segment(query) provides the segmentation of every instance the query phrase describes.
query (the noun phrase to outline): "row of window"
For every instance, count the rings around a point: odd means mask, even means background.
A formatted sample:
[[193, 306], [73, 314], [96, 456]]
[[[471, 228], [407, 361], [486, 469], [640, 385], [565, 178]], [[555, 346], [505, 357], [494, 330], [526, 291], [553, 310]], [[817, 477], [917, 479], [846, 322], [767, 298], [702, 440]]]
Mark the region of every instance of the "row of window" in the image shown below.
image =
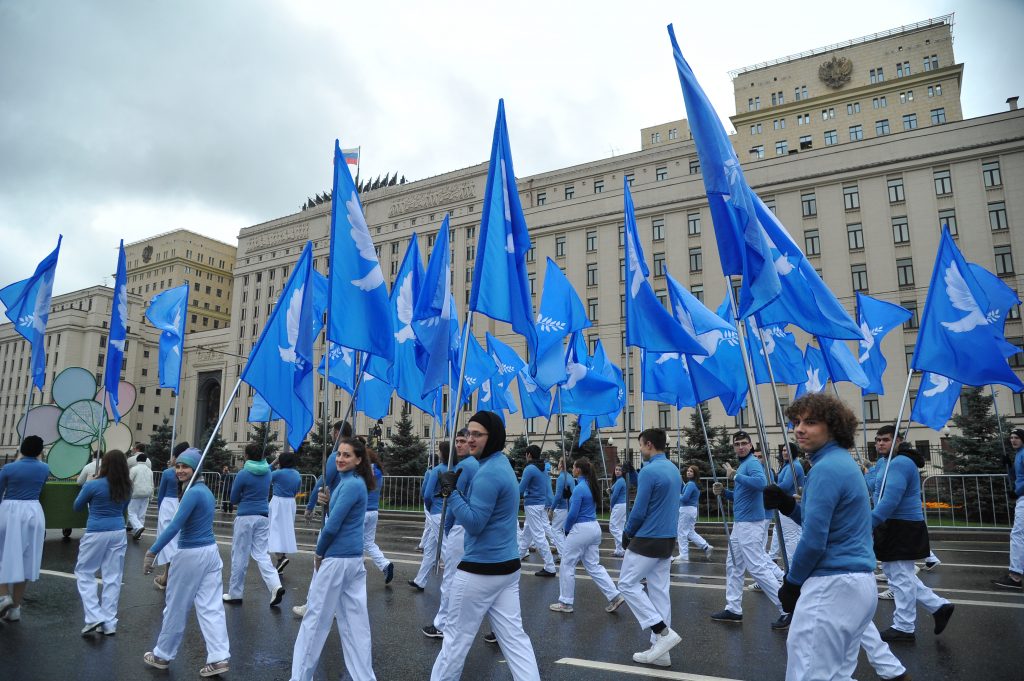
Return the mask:
[[[659, 166], [655, 168], [655, 181], [665, 181], [668, 177], [668, 166]], [[596, 195], [604, 192], [606, 182], [602, 179], [596, 179], [592, 181], [592, 192]], [[698, 159], [693, 158], [688, 161], [688, 170], [690, 175], [700, 174], [700, 164]], [[566, 201], [575, 198], [575, 184], [572, 184], [563, 186], [563, 196]], [[546, 205], [547, 199], [547, 189], [536, 193], [535, 201], [537, 206], [541, 206]], [[635, 180], [635, 175], [631, 173], [624, 174], [624, 179], [631, 188]]]
[[[836, 115], [834, 106], [821, 109], [821, 120], [826, 121], [834, 119]], [[883, 96], [872, 98], [872, 108], [878, 109], [887, 107], [887, 97]], [[928, 97], [941, 96], [942, 91], [941, 83], [927, 86]], [[847, 103], [847, 115], [853, 115], [861, 112], [861, 105], [858, 101]], [[809, 113], [796, 114], [796, 121], [798, 126], [809, 125], [811, 121]], [[772, 119], [772, 130], [786, 129], [786, 117]], [[914, 100], [913, 89], [899, 93], [901, 103], [905, 104]], [[750, 135], [757, 135], [763, 132], [763, 121], [750, 125]]]
[[[667, 132], [667, 139], [670, 141], [677, 140], [679, 137], [679, 133], [678, 128], [670, 128]], [[650, 140], [651, 138], [651, 143], [656, 144], [661, 142], [661, 131], [651, 132]]]
[[[918, 126], [917, 113], [903, 115], [902, 120], [903, 131], [915, 130]], [[876, 120], [875, 129], [876, 137], [885, 136], [891, 134], [889, 119]], [[863, 125], [857, 124], [848, 128], [849, 141], [854, 142], [864, 140]], [[932, 125], [944, 124], [947, 120], [944, 108], [932, 109], [930, 113]], [[830, 146], [838, 143], [838, 131], [836, 129], [824, 131], [824, 146]], [[753, 160], [763, 159], [765, 155], [765, 145], [758, 145], [751, 148], [749, 152]], [[799, 138], [799, 150], [808, 150], [813, 148], [812, 135], [804, 135]], [[776, 141], [775, 148], [777, 157], [789, 153], [788, 140]], [[756, 124], [759, 129], [760, 124]]]

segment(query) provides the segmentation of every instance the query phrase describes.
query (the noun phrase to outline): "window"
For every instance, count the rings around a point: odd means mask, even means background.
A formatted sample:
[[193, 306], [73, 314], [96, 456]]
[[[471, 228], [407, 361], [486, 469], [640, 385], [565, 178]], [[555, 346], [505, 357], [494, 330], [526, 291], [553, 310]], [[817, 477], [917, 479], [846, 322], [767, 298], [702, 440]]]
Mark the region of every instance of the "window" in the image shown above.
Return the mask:
[[852, 283], [852, 287], [855, 292], [864, 292], [868, 291], [868, 279], [866, 265], [851, 265]]
[[879, 83], [884, 81], [884, 70], [881, 66], [876, 69], [871, 69], [869, 73], [870, 79], [870, 84]]
[[623, 223], [618, 226], [618, 243], [619, 247], [624, 247], [625, 239], [625, 228]]
[[1024, 355], [1020, 354], [1019, 350], [1024, 344], [1024, 338], [1018, 337], [1011, 337], [1006, 339], [1010, 344], [1018, 348], [1018, 352], [1012, 355], [1008, 358], [1008, 362], [1011, 367], [1018, 368], [1024, 366]]
[[918, 328], [919, 326], [918, 305], [916, 300], [911, 301], [903, 301], [899, 304], [912, 313], [903, 326], [903, 330], [913, 330]]
[[863, 139], [863, 129], [862, 125], [858, 124], [849, 127], [849, 136], [851, 142], [855, 141], [859, 141]]
[[788, 151], [788, 143], [785, 139], [781, 141], [777, 141], [775, 145], [775, 151], [777, 156], [787, 155]]
[[887, 108], [887, 100], [886, 96], [882, 96], [878, 97], [872, 99], [872, 105], [874, 109]]
[[948, 170], [939, 170], [933, 172], [934, 183], [936, 195], [940, 196], [952, 194], [953, 191], [950, 171]]
[[633, 173], [629, 173], [624, 175], [624, 179], [628, 186], [632, 187], [634, 183], [635, 177]]
[[653, 272], [654, 276], [664, 276], [666, 264], [665, 253], [654, 253], [653, 258], [653, 266], [654, 264]]
[[656, 181], [663, 181], [667, 179], [667, 167], [657, 167], [656, 170]]
[[901, 93], [900, 94], [900, 98], [901, 104], [905, 104], [913, 101], [914, 97], [912, 89]]
[[802, 150], [807, 150], [812, 148], [812, 139], [810, 135], [804, 135], [799, 137], [799, 148]]
[[807, 125], [810, 123], [810, 117], [808, 113], [798, 114], [797, 119], [798, 126]]
[[587, 263], [587, 286], [589, 287], [596, 286], [598, 282], [598, 265], [595, 263]]
[[1004, 276], [1014, 274], [1014, 269], [1011, 248], [1008, 244], [994, 247], [995, 265], [995, 271], [997, 275]]
[[669, 429], [672, 427], [671, 418], [671, 406], [664, 404], [658, 404], [658, 427], [664, 429]]
[[826, 146], [834, 145], [838, 143], [838, 136], [836, 130], [829, 130], [824, 132], [824, 141]]
[[890, 134], [890, 130], [889, 123], [888, 119], [877, 120], [875, 125], [876, 131], [876, 136], [884, 136]]
[[748, 408], [744, 407], [739, 410], [735, 416], [735, 424], [736, 428], [747, 428], [750, 424]]
[[625, 258], [620, 258], [619, 266], [620, 278], [620, 282], [625, 282]]
[[689, 168], [689, 174], [700, 174], [700, 164], [699, 159], [690, 159], [688, 164]]
[[597, 247], [597, 231], [588, 231], [586, 234], [586, 251], [595, 251]]
[[897, 77], [905, 77], [911, 75], [911, 70], [909, 62], [897, 63], [896, 67], [897, 73]]
[[824, 121], [831, 119], [834, 119], [835, 115], [835, 111], [833, 107], [826, 108], [828, 109], [823, 109], [821, 113], [822, 119]]
[[759, 110], [760, 108], [760, 100], [759, 96], [758, 96], [754, 98], [754, 110]]
[[702, 272], [702, 251], [701, 247], [694, 247], [689, 249], [689, 268], [690, 272]]
[[847, 103], [847, 114], [852, 115], [856, 113], [860, 113], [861, 109], [859, 102]]
[[784, 93], [781, 91], [777, 92], [773, 92], [771, 95], [772, 106], [781, 105], [784, 103]]
[[905, 194], [903, 180], [900, 176], [900, 178], [889, 179], [887, 183], [889, 199], [889, 203], [900, 203], [905, 201]]
[[946, 123], [946, 117], [945, 113], [944, 108], [939, 108], [930, 110], [931, 122], [933, 125], [942, 124]]
[[944, 226], [948, 228], [950, 235], [954, 237], [958, 235], [955, 209], [945, 209], [939, 211], [938, 214], [940, 228]]
[[535, 247], [532, 247], [526, 251], [525, 258], [526, 262], [534, 262], [536, 254]]
[[687, 219], [688, 235], [693, 236], [701, 234], [701, 221], [699, 212], [687, 213]]
[[569, 185], [564, 188], [564, 198], [567, 200], [574, 198], [574, 185]]
[[670, 140], [674, 140], [678, 139], [678, 128], [671, 128], [668, 132], [668, 139]]
[[795, 101], [800, 101], [808, 98], [808, 91], [806, 86], [802, 85], [794, 88], [794, 97]]
[[877, 395], [868, 395], [863, 397], [863, 413], [866, 421], [874, 421], [876, 422], [880, 420], [880, 414], [879, 401]]
[[668, 295], [666, 289], [661, 289], [655, 291], [656, 298], [663, 307], [667, 306], [668, 300]]
[[757, 123], [750, 126], [750, 134], [752, 135], [761, 134], [762, 130], [762, 123]]
[[912, 287], [914, 284], [914, 278], [912, 262], [912, 258], [903, 258], [896, 261], [898, 284], [901, 287]]
[[764, 145], [758, 145], [751, 148], [750, 153], [753, 161], [754, 160], [764, 159]]
[[906, 131], [915, 129], [918, 127], [916, 114], [906, 114], [902, 116], [903, 131]]
[[[1008, 320], [1019, 320], [1021, 317], [1020, 309], [1020, 305], [1014, 305], [1009, 308], [1006, 318]], [[1013, 294], [1017, 295], [1015, 290]]]
[[860, 223], [847, 224], [848, 240], [849, 250], [858, 250], [864, 248], [864, 244], [862, 224]]
[[690, 289], [691, 294], [699, 301], [703, 303], [704, 301], [704, 290], [702, 284], [693, 284]]
[[817, 215], [816, 201], [816, 197], [815, 193], [812, 192], [808, 193], [801, 194], [802, 217], [811, 217]]
[[928, 97], [934, 97], [942, 95], [942, 84], [936, 84], [928, 86], [927, 91]]
[[536, 274], [528, 274], [529, 287], [531, 296], [536, 295]]
[[984, 187], [989, 188], [997, 187], [1002, 184], [1001, 177], [1000, 165], [998, 160], [982, 162], [982, 170], [984, 182]]
[[539, 207], [545, 205], [546, 201], [546, 192], [537, 192], [536, 203]]
[[754, 102], [753, 98], [748, 98], [748, 111], [753, 111], [754, 109]]
[[652, 221], [652, 241], [660, 241], [664, 240], [664, 218], [654, 218]]
[[556, 257], [565, 257], [565, 250], [566, 236], [557, 236], [555, 240], [555, 253]]
[[998, 202], [992, 202], [988, 204], [988, 213], [990, 225], [992, 231], [998, 231], [1008, 229], [1008, 223], [1005, 205], [1005, 202], [1000, 201]]
[[625, 295], [621, 293], [620, 298], [620, 318], [625, 320]]
[[651, 133], [651, 142], [654, 143], [660, 143], [660, 132], [655, 132]]
[[785, 117], [780, 119], [773, 119], [773, 129], [775, 130], [786, 129]]
[[843, 187], [844, 203], [845, 210], [854, 210], [859, 209], [860, 205], [859, 193], [859, 189], [857, 185]]
[[598, 319], [598, 298], [588, 298], [587, 302], [588, 318], [592, 321]]
[[820, 255], [820, 243], [819, 230], [816, 229], [812, 230], [808, 230], [804, 232], [804, 246], [805, 255], [809, 256], [816, 255]]
[[595, 180], [593, 183], [593, 192], [596, 194], [603, 193], [604, 185], [604, 180]]
[[909, 225], [907, 216], [892, 217], [891, 221], [894, 244], [905, 244], [910, 242]]
[[1012, 393], [1013, 401], [1013, 410], [1015, 416], [1019, 416], [1024, 415], [1024, 393]]
[[925, 56], [923, 59], [923, 70], [926, 71], [937, 70], [939, 67], [937, 55], [933, 55], [929, 56]]

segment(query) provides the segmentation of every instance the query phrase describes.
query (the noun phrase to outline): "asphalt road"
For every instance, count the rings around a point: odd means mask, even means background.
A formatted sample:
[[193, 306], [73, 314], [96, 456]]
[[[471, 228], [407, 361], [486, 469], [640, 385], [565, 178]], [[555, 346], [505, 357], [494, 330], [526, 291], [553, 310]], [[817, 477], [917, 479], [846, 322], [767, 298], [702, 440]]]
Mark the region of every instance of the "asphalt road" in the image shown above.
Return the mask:
[[[694, 562], [672, 567], [673, 625], [684, 640], [673, 652], [671, 669], [649, 668], [632, 662], [631, 653], [648, 648], [648, 638], [625, 605], [612, 615], [603, 612], [604, 598], [580, 568], [574, 614], [551, 613], [546, 606], [558, 599], [558, 581], [533, 577], [540, 564], [535, 558], [524, 566], [521, 588], [524, 623], [536, 652], [543, 680], [605, 681], [649, 678], [712, 681], [784, 679], [785, 635], [769, 630], [775, 611], [761, 593], [745, 593], [743, 625], [712, 622], [707, 615], [724, 606], [724, 550], [706, 562], [691, 550]], [[12, 681], [71, 679], [77, 681], [162, 678], [197, 678], [206, 653], [194, 616], [190, 620], [181, 650], [168, 673], [145, 667], [141, 656], [154, 645], [161, 623], [163, 596], [141, 572], [143, 552], [153, 539], [151, 530], [138, 545], [129, 541], [117, 636], [81, 638], [82, 611], [73, 574], [81, 529], [63, 542], [58, 531], [47, 534], [41, 579], [30, 587], [19, 623], [0, 623], [0, 679]], [[943, 563], [932, 572], [921, 572], [922, 580], [957, 605], [946, 633], [934, 637], [930, 614], [919, 610], [917, 643], [893, 648], [915, 679], [1022, 679], [1024, 627], [1024, 595], [990, 590], [988, 580], [1003, 574], [1008, 558], [1007, 541], [933, 541], [933, 547]], [[410, 521], [381, 520], [377, 542], [396, 565], [395, 582], [385, 587], [382, 575], [368, 562], [368, 605], [372, 634], [374, 667], [379, 680], [427, 679], [441, 641], [424, 637], [419, 628], [431, 622], [438, 602], [438, 578], [421, 594], [405, 584], [416, 572], [421, 556], [415, 549], [423, 523]], [[249, 567], [244, 604], [225, 607], [232, 653], [230, 679], [288, 679], [298, 623], [290, 607], [304, 602], [312, 567], [308, 534], [302, 534], [300, 550], [282, 576], [288, 591], [280, 608], [268, 608], [269, 597], [253, 564]], [[504, 680], [512, 678], [497, 646], [478, 641], [469, 654], [463, 678], [477, 681]], [[336, 630], [328, 638], [316, 679], [346, 678]], [[611, 539], [606, 532], [601, 558], [615, 580], [621, 560], [611, 557]], [[229, 525], [217, 526], [226, 579], [230, 548]], [[874, 620], [881, 630], [891, 624], [892, 601], [880, 601]], [[862, 654], [856, 678], [878, 679]]]

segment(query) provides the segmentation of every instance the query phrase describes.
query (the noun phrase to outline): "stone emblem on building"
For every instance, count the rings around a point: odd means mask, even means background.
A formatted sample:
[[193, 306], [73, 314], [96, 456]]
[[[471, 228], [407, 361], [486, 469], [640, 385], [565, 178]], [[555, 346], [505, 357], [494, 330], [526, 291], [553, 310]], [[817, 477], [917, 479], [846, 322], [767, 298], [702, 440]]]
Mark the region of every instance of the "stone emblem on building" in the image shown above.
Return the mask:
[[818, 75], [820, 80], [826, 84], [830, 89], [838, 89], [849, 82], [851, 78], [853, 67], [852, 61], [845, 57], [833, 56], [830, 60], [823, 62], [819, 67]]
[[144, 247], [142, 254], [142, 258], [144, 263], [150, 262], [153, 252], [153, 247], [149, 245]]

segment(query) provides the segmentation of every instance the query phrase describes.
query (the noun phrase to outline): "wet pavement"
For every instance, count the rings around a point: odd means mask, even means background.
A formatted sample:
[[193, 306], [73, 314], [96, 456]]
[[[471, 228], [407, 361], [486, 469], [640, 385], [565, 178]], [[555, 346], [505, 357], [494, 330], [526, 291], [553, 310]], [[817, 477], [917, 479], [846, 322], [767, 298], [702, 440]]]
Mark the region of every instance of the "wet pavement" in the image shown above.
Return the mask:
[[[521, 589], [524, 625], [532, 640], [543, 679], [593, 681], [652, 678], [697, 681], [783, 679], [785, 674], [785, 635], [769, 630], [776, 613], [762, 594], [745, 592], [743, 625], [712, 622], [707, 615], [724, 607], [724, 551], [717, 551], [709, 562], [693, 549], [691, 563], [673, 566], [672, 592], [674, 627], [684, 640], [673, 652], [671, 668], [651, 668], [633, 663], [631, 653], [648, 648], [648, 638], [625, 605], [613, 614], [604, 613], [604, 598], [582, 570], [578, 569], [575, 613], [551, 613], [547, 606], [558, 599], [558, 580], [535, 578], [532, 573], [542, 566], [535, 557], [524, 565]], [[81, 530], [75, 530], [70, 541], [62, 541], [59, 532], [48, 532], [40, 581], [30, 585], [20, 623], [0, 623], [0, 678], [11, 681], [70, 679], [77, 681], [162, 678], [196, 679], [206, 653], [194, 616], [190, 617], [181, 651], [166, 673], [144, 666], [141, 657], [155, 642], [161, 623], [163, 595], [141, 571], [143, 553], [154, 538], [151, 529], [139, 544], [129, 541], [117, 636], [81, 637], [82, 613], [73, 573]], [[933, 572], [921, 571], [921, 580], [957, 606], [945, 634], [933, 636], [931, 615], [919, 608], [917, 642], [892, 648], [916, 679], [1018, 679], [1024, 677], [1024, 595], [990, 590], [988, 581], [1003, 574], [1008, 560], [1008, 540], [977, 540], [970, 536], [932, 542], [942, 562]], [[422, 555], [415, 551], [423, 523], [410, 520], [381, 519], [377, 542], [397, 567], [394, 582], [385, 587], [382, 575], [368, 562], [368, 607], [372, 633], [374, 667], [379, 680], [427, 679], [441, 642], [421, 635], [420, 628], [431, 622], [438, 603], [438, 577], [420, 594], [405, 583], [414, 576]], [[269, 596], [253, 563], [249, 565], [244, 604], [225, 606], [232, 653], [230, 679], [288, 679], [298, 623], [290, 607], [304, 602], [312, 567], [312, 532], [300, 532], [300, 549], [282, 576], [288, 592], [280, 608], [268, 608]], [[480, 641], [469, 652], [463, 679], [485, 681], [512, 678], [498, 646]], [[346, 679], [337, 632], [331, 631], [316, 679]], [[216, 527], [227, 578], [230, 549], [230, 525], [222, 522]], [[601, 560], [615, 580], [621, 561], [611, 556], [611, 539], [605, 531]], [[880, 600], [874, 620], [881, 631], [891, 624], [893, 602]], [[878, 679], [862, 654], [856, 679]], [[722, 545], [722, 539], [709, 529], [710, 543]]]

